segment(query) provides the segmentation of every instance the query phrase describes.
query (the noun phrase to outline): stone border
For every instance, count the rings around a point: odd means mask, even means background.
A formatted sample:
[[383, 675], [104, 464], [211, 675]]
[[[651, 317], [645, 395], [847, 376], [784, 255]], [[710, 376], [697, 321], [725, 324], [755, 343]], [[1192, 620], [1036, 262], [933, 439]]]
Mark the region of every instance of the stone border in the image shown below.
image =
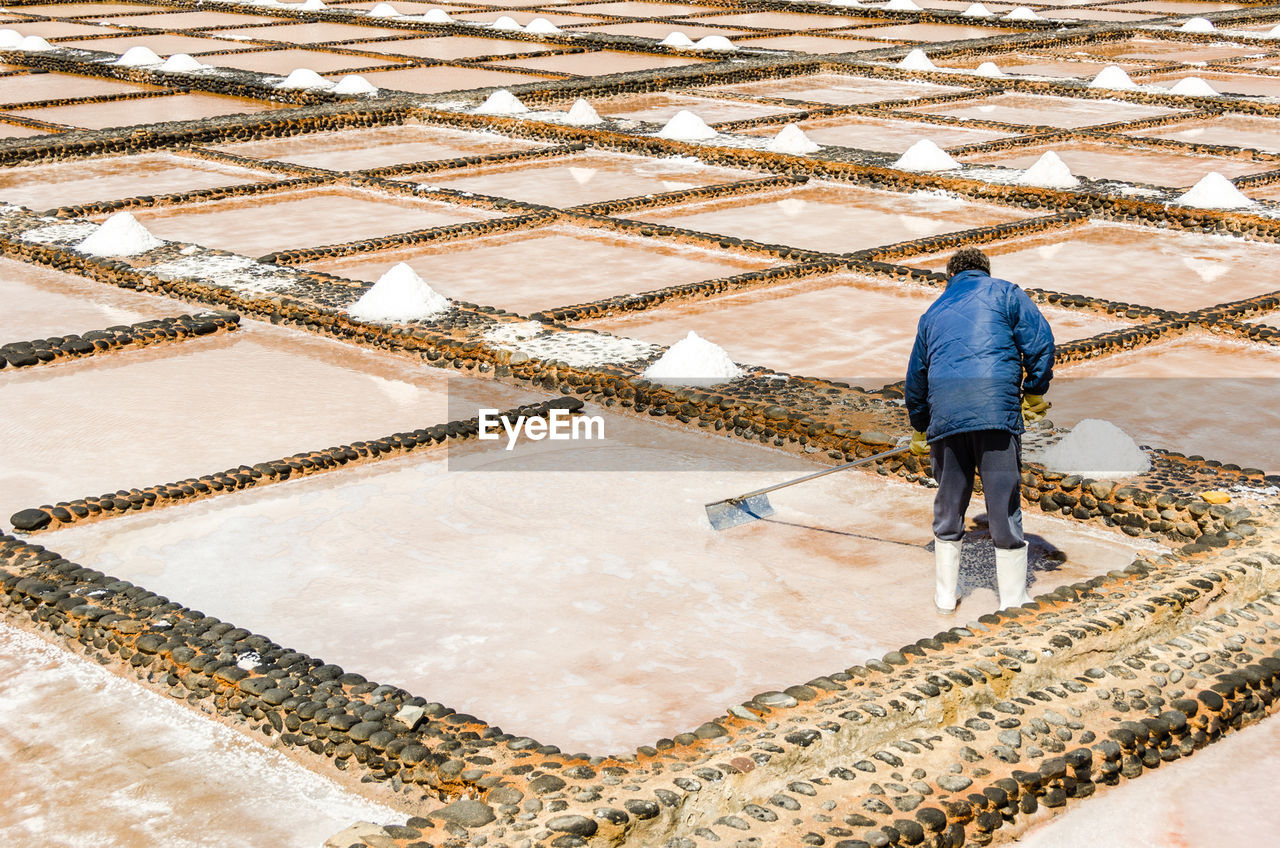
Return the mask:
[[124, 350], [189, 341], [199, 337], [231, 332], [238, 329], [240, 316], [232, 312], [212, 311], [109, 327], [104, 329], [28, 341], [0, 344], [0, 369], [20, 369], [119, 352]]

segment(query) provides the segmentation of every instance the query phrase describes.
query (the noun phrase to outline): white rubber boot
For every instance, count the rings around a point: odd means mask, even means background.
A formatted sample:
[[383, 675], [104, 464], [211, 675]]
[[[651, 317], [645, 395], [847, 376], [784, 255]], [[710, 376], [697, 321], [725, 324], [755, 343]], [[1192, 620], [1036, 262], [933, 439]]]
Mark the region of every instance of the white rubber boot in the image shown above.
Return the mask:
[[1026, 589], [1026, 577], [1028, 565], [1028, 547], [1025, 545], [1017, 549], [995, 549], [1000, 608], [1016, 607], [1031, 601]]
[[939, 613], [947, 614], [955, 611], [957, 603], [957, 585], [961, 556], [961, 542], [944, 540], [935, 538], [935, 569], [936, 573], [935, 590], [935, 606]]

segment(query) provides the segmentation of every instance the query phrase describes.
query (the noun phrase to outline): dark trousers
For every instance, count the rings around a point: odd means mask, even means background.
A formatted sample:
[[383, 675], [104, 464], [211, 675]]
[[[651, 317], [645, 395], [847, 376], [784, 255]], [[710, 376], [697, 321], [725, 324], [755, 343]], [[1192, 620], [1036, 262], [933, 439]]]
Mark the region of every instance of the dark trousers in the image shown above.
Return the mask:
[[934, 505], [933, 533], [938, 539], [958, 542], [964, 535], [964, 516], [972, 495], [975, 470], [982, 481], [990, 532], [996, 549], [1017, 549], [1024, 545], [1020, 499], [1020, 436], [997, 430], [981, 430], [950, 435], [931, 444], [932, 475], [938, 484]]

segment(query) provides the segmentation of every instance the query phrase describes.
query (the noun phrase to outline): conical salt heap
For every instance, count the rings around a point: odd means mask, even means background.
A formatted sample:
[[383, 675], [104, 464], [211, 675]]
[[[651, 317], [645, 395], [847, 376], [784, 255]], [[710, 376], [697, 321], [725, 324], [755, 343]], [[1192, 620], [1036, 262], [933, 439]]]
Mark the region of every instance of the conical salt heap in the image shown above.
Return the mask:
[[374, 286], [364, 293], [347, 311], [350, 316], [358, 320], [376, 322], [397, 322], [429, 319], [445, 313], [452, 307], [449, 299], [435, 291], [406, 263], [398, 263], [381, 276]]

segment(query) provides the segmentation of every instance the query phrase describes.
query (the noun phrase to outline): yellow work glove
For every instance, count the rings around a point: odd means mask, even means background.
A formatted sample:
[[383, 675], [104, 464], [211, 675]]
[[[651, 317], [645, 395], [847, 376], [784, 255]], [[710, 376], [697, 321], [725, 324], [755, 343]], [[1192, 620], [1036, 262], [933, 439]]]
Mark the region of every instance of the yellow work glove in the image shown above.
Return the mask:
[[1029, 424], [1042, 420], [1052, 404], [1044, 399], [1043, 395], [1034, 395], [1028, 394], [1023, 397], [1021, 405], [1021, 411], [1024, 423]]
[[909, 447], [911, 453], [917, 456], [927, 456], [930, 452], [930, 448], [927, 441], [927, 433], [919, 431], [913, 431], [913, 433]]

